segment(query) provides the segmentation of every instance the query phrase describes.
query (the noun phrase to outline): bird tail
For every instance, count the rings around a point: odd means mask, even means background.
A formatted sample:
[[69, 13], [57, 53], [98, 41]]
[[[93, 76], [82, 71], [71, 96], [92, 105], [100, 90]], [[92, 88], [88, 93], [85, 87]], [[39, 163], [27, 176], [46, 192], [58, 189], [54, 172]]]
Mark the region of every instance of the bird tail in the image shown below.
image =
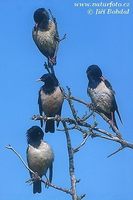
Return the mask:
[[123, 124], [120, 114], [118, 108], [116, 111], [122, 124]]
[[112, 113], [113, 117], [112, 121], [116, 128], [118, 129], [118, 127], [115, 117], [115, 113], [114, 112]]
[[55, 125], [54, 120], [47, 120], [46, 123], [45, 127], [45, 131], [46, 133], [49, 132], [54, 133], [55, 131]]
[[33, 184], [33, 191], [34, 195], [36, 193], [41, 193], [42, 189], [41, 188], [41, 181], [39, 179], [37, 182], [36, 180]]
[[[115, 112], [111, 112], [110, 114], [106, 114], [106, 116], [109, 120], [110, 118], [110, 120], [113, 126], [114, 125], [118, 130], [118, 126], [115, 118]], [[112, 130], [113, 130], [113, 129], [112, 128]]]
[[57, 122], [56, 124], [58, 128], [60, 122]]

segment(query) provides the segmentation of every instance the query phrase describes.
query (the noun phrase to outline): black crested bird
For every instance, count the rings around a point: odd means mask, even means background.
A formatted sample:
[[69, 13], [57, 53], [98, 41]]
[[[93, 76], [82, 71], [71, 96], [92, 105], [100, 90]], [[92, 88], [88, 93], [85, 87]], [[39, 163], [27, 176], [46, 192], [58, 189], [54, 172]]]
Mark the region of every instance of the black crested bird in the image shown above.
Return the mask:
[[[27, 160], [29, 168], [34, 172], [38, 172], [37, 173], [40, 177], [41, 178], [44, 174], [46, 177], [46, 174], [49, 168], [49, 182], [51, 182], [52, 181], [53, 169], [54, 154], [52, 149], [50, 146], [50, 145], [43, 141], [43, 139], [44, 133], [40, 127], [36, 126], [32, 126], [31, 128], [27, 130], [27, 140], [28, 144], [27, 153]], [[37, 179], [37, 180], [34, 179], [34, 175], [30, 172], [31, 179], [32, 177], [34, 181], [33, 184], [33, 193], [41, 193], [41, 181]]]
[[59, 37], [57, 27], [54, 21], [50, 19], [50, 16], [47, 10], [43, 8], [38, 8], [34, 13], [34, 18], [35, 24], [34, 28], [32, 32], [33, 39], [38, 48], [43, 55], [48, 58], [48, 63], [53, 65], [56, 64], [56, 55], [55, 55], [57, 50], [59, 41]]
[[105, 79], [102, 75], [102, 72], [100, 68], [96, 65], [92, 65], [90, 66], [89, 66], [86, 72], [89, 80], [87, 91], [87, 92], [90, 97], [92, 101], [92, 102], [96, 108], [96, 110], [102, 113], [111, 121], [112, 125], [115, 125], [116, 128], [118, 129], [118, 128], [115, 117], [115, 111], [116, 111], [118, 115], [121, 122], [122, 122], [121, 117], [119, 113], [117, 104], [115, 98], [115, 93], [109, 81]]
[[[55, 117], [56, 115], [61, 116], [62, 105], [64, 100], [64, 97], [58, 81], [54, 74], [51, 74], [47, 73], [49, 74], [44, 74], [39, 80], [43, 82], [44, 82], [44, 84], [41, 88], [39, 92], [39, 96], [38, 100], [39, 108], [40, 115], [42, 116], [43, 112], [47, 117]], [[55, 130], [55, 124], [54, 120], [51, 119], [46, 121], [45, 130], [46, 133], [49, 132], [53, 133]], [[43, 120], [41, 120], [41, 128], [43, 125]], [[57, 128], [59, 124], [59, 122], [58, 121], [57, 124]]]

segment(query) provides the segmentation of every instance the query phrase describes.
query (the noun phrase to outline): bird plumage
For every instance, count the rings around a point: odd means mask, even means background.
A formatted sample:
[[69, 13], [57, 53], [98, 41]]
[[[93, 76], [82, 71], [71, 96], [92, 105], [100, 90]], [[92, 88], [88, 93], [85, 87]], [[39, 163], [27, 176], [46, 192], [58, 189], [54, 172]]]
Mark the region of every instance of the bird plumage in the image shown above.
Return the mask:
[[59, 41], [59, 37], [57, 27], [54, 21], [50, 19], [50, 18], [49, 14], [47, 10], [43, 8], [39, 8], [34, 12], [34, 16], [35, 26], [32, 32], [33, 39], [38, 48], [42, 54], [46, 57], [47, 57], [49, 63], [50, 62], [55, 62], [52, 64], [56, 64], [55, 52], [56, 52], [58, 45]]
[[115, 111], [116, 111], [118, 115], [121, 122], [122, 122], [118, 109], [118, 107], [115, 98], [115, 93], [109, 81], [105, 79], [102, 75], [102, 72], [100, 68], [96, 65], [92, 65], [90, 66], [89, 66], [86, 72], [89, 80], [87, 91], [87, 92], [90, 97], [92, 101], [92, 102], [96, 108], [96, 110], [104, 114], [113, 124], [114, 125], [118, 128], [115, 117]]
[[[34, 172], [38, 172], [37, 173], [40, 177], [40, 178], [47, 173], [47, 172], [49, 168], [49, 181], [51, 182], [52, 180], [53, 168], [54, 154], [52, 149], [50, 146], [50, 145], [43, 141], [43, 136], [44, 134], [41, 128], [37, 126], [34, 126], [27, 130], [27, 140], [28, 144], [27, 153], [27, 160], [29, 168]], [[33, 193], [40, 193], [41, 191], [41, 181], [37, 179], [38, 180], [34, 180], [33, 185]], [[34, 177], [32, 173], [30, 173], [31, 178], [33, 178]]]
[[[59, 83], [57, 79], [54, 74], [45, 74], [39, 79], [44, 82], [44, 84], [41, 88], [39, 92], [39, 96], [38, 100], [39, 108], [40, 115], [43, 115], [43, 113], [48, 117], [54, 117], [57, 115], [61, 115], [62, 106], [64, 99], [62, 91], [59, 85]], [[45, 128], [45, 132], [54, 132], [55, 130], [55, 124], [54, 120], [47, 120], [46, 123]], [[43, 120], [41, 120], [41, 128], [43, 125]], [[57, 127], [58, 125], [60, 123], [57, 123]]]

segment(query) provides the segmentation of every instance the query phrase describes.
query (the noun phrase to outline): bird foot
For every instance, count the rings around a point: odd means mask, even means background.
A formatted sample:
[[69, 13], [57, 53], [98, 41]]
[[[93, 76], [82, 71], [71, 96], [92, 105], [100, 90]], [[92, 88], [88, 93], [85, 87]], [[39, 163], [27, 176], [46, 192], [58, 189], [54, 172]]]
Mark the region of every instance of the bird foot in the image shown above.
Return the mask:
[[88, 103], [88, 105], [86, 105], [90, 108], [88, 109], [93, 111], [97, 109], [96, 108], [94, 104], [92, 103]]
[[49, 188], [50, 181], [49, 180], [45, 174], [46, 179], [45, 186], [45, 188]]
[[32, 173], [32, 178], [26, 181], [26, 183], [29, 183], [30, 185], [34, 183], [33, 182], [40, 180], [41, 180], [41, 179], [37, 172], [36, 171], [33, 175]]
[[33, 185], [34, 180], [33, 182], [33, 178], [28, 180], [25, 182], [31, 185], [32, 183]]
[[60, 120], [61, 116], [59, 115], [55, 115], [55, 118], [57, 121]]
[[116, 133], [116, 136], [120, 139], [122, 139], [122, 135], [120, 133]]
[[56, 65], [56, 57], [52, 57], [52, 58], [49, 57], [48, 61], [50, 65], [53, 65], [51, 66]]
[[55, 119], [57, 120], [56, 122], [57, 128], [61, 119], [61, 116], [59, 115], [55, 115]]

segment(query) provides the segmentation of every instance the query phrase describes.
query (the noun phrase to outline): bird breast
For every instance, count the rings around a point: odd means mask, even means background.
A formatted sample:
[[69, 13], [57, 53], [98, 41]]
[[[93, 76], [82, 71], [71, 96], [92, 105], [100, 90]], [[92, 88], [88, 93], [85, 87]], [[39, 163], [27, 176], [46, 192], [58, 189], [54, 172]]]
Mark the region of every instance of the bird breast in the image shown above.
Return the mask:
[[53, 57], [55, 52], [57, 41], [55, 37], [56, 35], [56, 30], [55, 25], [51, 20], [48, 30], [42, 30], [38, 29], [37, 31], [35, 30], [33, 30], [32, 35], [33, 35], [33, 39], [35, 42], [40, 51], [47, 57]]
[[45, 94], [43, 90], [42, 89], [40, 93], [41, 97], [41, 100], [43, 112], [48, 116], [55, 116], [60, 111], [64, 98], [62, 93], [60, 87], [56, 87], [53, 93], [49, 94]]
[[45, 142], [41, 142], [41, 144], [37, 147], [35, 147], [31, 145], [29, 145], [28, 150], [28, 154], [27, 158], [29, 166], [33, 171], [38, 173], [40, 176], [45, 175], [48, 169], [51, 165], [54, 159], [54, 156], [53, 151], [50, 146], [46, 143]]
[[104, 82], [102, 80], [97, 86], [96, 88], [88, 88], [88, 92], [90, 96], [92, 101], [97, 108], [98, 109], [107, 113], [110, 113], [113, 105], [113, 100], [114, 96], [111, 90], [107, 87], [106, 86]]

